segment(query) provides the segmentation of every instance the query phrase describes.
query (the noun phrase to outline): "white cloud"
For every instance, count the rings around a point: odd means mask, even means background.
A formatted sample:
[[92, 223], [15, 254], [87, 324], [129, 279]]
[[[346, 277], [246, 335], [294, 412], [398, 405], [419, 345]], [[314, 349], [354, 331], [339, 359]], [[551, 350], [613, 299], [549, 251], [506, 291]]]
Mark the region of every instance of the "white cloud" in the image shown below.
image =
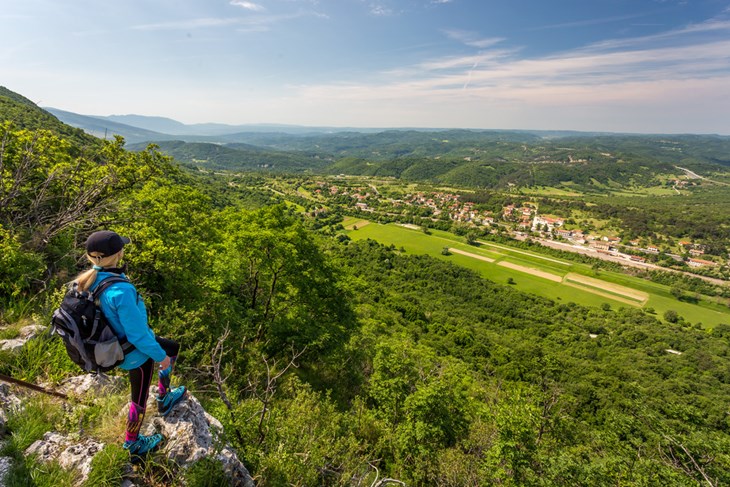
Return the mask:
[[172, 21], [137, 25], [132, 27], [132, 29], [137, 30], [182, 30], [200, 28], [217, 27], [239, 23], [239, 20], [235, 18], [197, 18], [193, 19], [188, 19], [177, 21]]
[[377, 4], [373, 4], [371, 5], [370, 6], [370, 13], [377, 16], [389, 16], [393, 14], [393, 13], [392, 9], [388, 8], [383, 5]]
[[264, 11], [266, 9], [262, 5], [254, 3], [249, 1], [243, 0], [231, 0], [230, 4], [232, 5], [241, 7], [247, 10], [258, 12]]
[[[337, 107], [332, 113], [356, 113], [362, 126], [373, 125], [375, 119], [398, 120], [397, 125], [427, 126], [571, 128], [575, 129], [652, 132], [674, 131], [730, 133], [730, 120], [725, 115], [730, 109], [730, 37], [716, 35], [696, 37], [695, 33], [718, 32], [726, 27], [719, 21], [711, 21], [656, 35], [607, 42], [548, 56], [519, 59], [515, 50], [487, 50], [476, 55], [458, 56], [432, 59], [381, 74], [379, 81], [368, 83], [339, 83], [317, 86], [304, 86], [293, 89], [297, 98], [307, 99], [311, 103]], [[448, 31], [449, 37], [469, 45], [491, 46], [502, 39], [482, 39], [472, 32]], [[353, 124], [354, 120], [340, 120], [344, 124]]]

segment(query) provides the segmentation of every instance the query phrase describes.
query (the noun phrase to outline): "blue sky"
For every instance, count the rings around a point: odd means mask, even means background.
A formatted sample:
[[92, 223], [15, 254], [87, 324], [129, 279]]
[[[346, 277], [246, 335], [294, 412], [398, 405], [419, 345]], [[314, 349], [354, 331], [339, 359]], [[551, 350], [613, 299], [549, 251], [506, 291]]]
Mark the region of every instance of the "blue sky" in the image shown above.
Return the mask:
[[730, 0], [145, 0], [105, 1], [95, 0], [0, 0], [0, 83], [42, 105], [91, 115], [136, 114], [164, 116], [185, 122], [262, 123], [364, 127], [438, 127], [590, 130], [651, 133], [730, 133]]

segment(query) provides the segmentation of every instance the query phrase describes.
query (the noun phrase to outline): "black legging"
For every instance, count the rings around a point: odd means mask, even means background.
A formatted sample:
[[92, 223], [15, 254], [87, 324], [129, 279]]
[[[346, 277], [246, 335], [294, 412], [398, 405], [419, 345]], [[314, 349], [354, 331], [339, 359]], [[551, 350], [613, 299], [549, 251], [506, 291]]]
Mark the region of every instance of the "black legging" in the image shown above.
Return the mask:
[[[129, 374], [131, 386], [131, 401], [139, 406], [144, 410], [145, 409], [149, 393], [149, 389], [154, 371], [154, 360], [151, 358], [137, 368], [129, 370]], [[179, 354], [180, 345], [175, 341], [159, 337], [156, 337], [156, 340], [164, 350], [167, 356], [175, 357]]]

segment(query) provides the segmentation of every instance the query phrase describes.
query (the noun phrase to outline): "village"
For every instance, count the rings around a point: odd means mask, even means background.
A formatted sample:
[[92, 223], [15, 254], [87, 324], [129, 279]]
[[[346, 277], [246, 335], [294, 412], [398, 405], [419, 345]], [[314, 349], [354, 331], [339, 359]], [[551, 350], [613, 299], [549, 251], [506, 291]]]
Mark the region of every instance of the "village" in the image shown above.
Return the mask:
[[565, 223], [569, 218], [557, 215], [540, 214], [537, 203], [525, 202], [519, 206], [513, 204], [502, 207], [500, 213], [479, 208], [479, 205], [463, 200], [458, 193], [444, 191], [420, 192], [407, 193], [397, 198], [378, 193], [374, 185], [340, 186], [318, 181], [315, 193], [325, 199], [343, 204], [359, 212], [366, 212], [408, 223], [416, 223], [420, 220], [459, 223], [494, 233], [500, 232], [518, 240], [529, 238], [547, 246], [641, 266], [655, 263], [668, 267], [682, 267], [691, 271], [725, 267], [729, 264], [716, 256], [708, 256], [703, 244], [688, 239], [677, 242], [671, 247], [650, 242], [645, 239], [628, 239], [620, 237], [620, 229], [614, 232], [585, 231]]

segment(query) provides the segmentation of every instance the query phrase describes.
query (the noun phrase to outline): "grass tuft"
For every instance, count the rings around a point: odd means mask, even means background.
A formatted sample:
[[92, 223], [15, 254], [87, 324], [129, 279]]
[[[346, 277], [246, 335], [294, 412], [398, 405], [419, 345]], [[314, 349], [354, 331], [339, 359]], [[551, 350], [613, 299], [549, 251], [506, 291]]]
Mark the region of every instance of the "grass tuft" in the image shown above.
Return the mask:
[[129, 455], [120, 445], [114, 444], [108, 444], [92, 459], [91, 471], [87, 480], [84, 485], [88, 487], [118, 487], [122, 482], [129, 463]]

